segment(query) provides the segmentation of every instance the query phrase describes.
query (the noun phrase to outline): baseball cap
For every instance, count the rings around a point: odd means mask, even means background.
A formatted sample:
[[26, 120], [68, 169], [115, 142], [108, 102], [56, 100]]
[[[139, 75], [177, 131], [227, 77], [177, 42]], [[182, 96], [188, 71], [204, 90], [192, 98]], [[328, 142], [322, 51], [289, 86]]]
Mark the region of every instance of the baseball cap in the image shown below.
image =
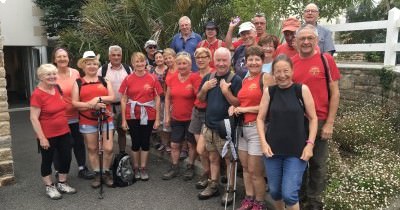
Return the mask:
[[144, 48], [147, 48], [149, 46], [157, 46], [157, 42], [153, 40], [148, 40], [145, 44]]
[[299, 28], [300, 28], [301, 23], [300, 22], [297, 18], [291, 17], [283, 21], [282, 28], [282, 32], [287, 31], [295, 31]]
[[239, 27], [239, 34], [244, 31], [248, 31], [253, 30], [255, 31], [256, 29], [253, 23], [249, 22], [246, 22], [242, 23]]
[[216, 23], [212, 21], [208, 21], [205, 25], [205, 29], [215, 29], [219, 27], [215, 24]]

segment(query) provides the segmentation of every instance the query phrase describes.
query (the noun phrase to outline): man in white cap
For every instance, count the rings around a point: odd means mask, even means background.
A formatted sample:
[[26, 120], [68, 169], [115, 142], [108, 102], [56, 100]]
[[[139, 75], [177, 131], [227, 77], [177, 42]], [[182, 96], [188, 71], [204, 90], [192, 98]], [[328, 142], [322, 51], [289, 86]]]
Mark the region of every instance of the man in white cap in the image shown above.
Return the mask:
[[146, 52], [146, 69], [150, 70], [155, 64], [155, 60], [154, 55], [157, 50], [157, 42], [154, 40], [149, 40], [145, 43], [144, 48]]
[[233, 57], [233, 62], [235, 73], [243, 79], [247, 73], [248, 70], [245, 64], [245, 54], [246, 48], [251, 47], [249, 46], [257, 45], [257, 41], [256, 40], [257, 36], [256, 29], [253, 23], [249, 22], [243, 22], [239, 27], [239, 33], [241, 38], [243, 42], [243, 44], [235, 50]]

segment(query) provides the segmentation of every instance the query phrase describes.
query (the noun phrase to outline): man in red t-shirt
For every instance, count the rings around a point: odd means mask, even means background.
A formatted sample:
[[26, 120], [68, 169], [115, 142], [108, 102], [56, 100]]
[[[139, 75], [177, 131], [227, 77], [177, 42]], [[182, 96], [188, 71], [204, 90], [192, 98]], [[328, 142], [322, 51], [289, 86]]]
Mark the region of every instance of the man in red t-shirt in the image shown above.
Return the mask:
[[[340, 73], [333, 58], [330, 54], [326, 53], [322, 55], [315, 49], [318, 43], [318, 34], [316, 28], [309, 24], [301, 27], [297, 32], [296, 37], [296, 43], [299, 53], [292, 58], [294, 69], [293, 79], [295, 83], [299, 83], [306, 84], [309, 88], [312, 94], [315, 103], [318, 120], [318, 132], [313, 151], [314, 155], [309, 161], [309, 171], [303, 181], [303, 188], [305, 191], [300, 193], [300, 203], [306, 202], [309, 208], [305, 209], [322, 209], [323, 205], [321, 196], [326, 186], [326, 180], [328, 151], [328, 142], [332, 137], [334, 123], [339, 103], [340, 96], [338, 82], [340, 78]], [[325, 61], [326, 67], [324, 65]]]
[[296, 30], [301, 26], [300, 22], [297, 18], [291, 17], [283, 21], [282, 26], [282, 32], [284, 36], [286, 42], [278, 47], [276, 50], [275, 55], [284, 54], [285, 54], [289, 57], [292, 57], [297, 54], [297, 50], [296, 50], [294, 41]]

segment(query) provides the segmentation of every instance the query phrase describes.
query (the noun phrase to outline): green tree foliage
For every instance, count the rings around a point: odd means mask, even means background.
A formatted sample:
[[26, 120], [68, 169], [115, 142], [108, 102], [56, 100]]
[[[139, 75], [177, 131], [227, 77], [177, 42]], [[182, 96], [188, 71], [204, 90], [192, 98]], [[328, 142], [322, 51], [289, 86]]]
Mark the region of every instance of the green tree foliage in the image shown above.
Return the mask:
[[34, 0], [34, 2], [46, 13], [41, 20], [43, 21], [45, 28], [46, 26], [47, 35], [51, 37], [56, 36], [63, 30], [69, 27], [76, 27], [79, 23], [80, 12], [81, 6], [86, 2], [83, 0]]

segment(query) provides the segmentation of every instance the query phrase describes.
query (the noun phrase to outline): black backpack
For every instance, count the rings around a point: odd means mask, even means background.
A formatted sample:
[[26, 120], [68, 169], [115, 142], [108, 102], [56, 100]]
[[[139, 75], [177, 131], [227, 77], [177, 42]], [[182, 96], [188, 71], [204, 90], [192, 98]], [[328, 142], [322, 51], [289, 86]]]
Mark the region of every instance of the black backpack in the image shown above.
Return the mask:
[[[105, 77], [108, 69], [108, 64], [104, 64], [103, 66], [102, 64], [102, 68], [101, 75], [103, 77]], [[131, 73], [131, 69], [129, 65], [122, 63], [123, 66], [128, 75]]]
[[130, 160], [131, 160], [130, 156], [129, 155], [125, 153], [126, 154], [119, 154], [115, 155], [114, 160], [112, 167], [113, 178], [114, 186], [117, 187], [124, 187], [129, 186], [136, 182], [135, 177], [134, 179], [134, 174]]

